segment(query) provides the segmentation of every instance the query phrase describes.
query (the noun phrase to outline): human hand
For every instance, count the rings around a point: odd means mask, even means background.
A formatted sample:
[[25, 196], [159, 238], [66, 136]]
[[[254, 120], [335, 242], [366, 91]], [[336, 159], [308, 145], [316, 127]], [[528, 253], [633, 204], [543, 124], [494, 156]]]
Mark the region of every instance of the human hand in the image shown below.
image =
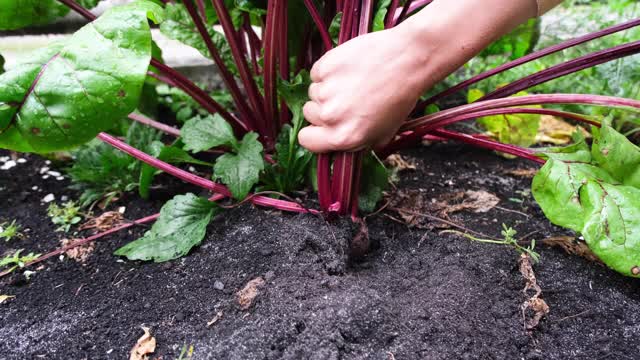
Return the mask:
[[311, 125], [301, 130], [299, 134], [299, 141], [301, 145], [313, 152], [322, 153], [333, 151], [352, 151], [383, 144], [391, 140], [412, 110], [424, 88], [424, 80], [418, 71], [425, 62], [424, 49], [417, 49], [410, 36], [406, 36], [399, 27], [361, 36], [351, 40], [326, 53], [313, 67], [311, 71], [312, 84], [309, 88], [310, 101], [306, 103], [303, 110], [306, 119]]

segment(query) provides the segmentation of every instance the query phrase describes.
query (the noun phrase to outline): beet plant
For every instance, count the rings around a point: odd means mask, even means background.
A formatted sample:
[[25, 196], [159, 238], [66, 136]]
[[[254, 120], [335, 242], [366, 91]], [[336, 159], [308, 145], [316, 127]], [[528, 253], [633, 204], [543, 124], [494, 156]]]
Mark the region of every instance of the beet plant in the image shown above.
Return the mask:
[[[473, 94], [471, 103], [439, 111], [437, 104], [487, 78], [560, 51], [640, 25], [638, 18], [528, 54], [535, 37], [526, 32], [525, 46], [516, 38], [499, 42], [487, 51], [506, 46], [516, 59], [421, 100], [395, 138], [381, 150], [313, 155], [296, 143], [298, 133], [305, 123], [301, 108], [308, 99], [309, 69], [325, 52], [360, 35], [394, 27], [415, 12], [430, 4], [430, 0], [228, 0], [138, 1], [111, 9], [97, 19], [82, 5], [96, 5], [71, 0], [37, 1], [38, 7], [31, 7], [23, 2], [0, 0], [0, 4], [11, 3], [11, 16], [0, 15], [0, 29], [13, 29], [37, 23], [67, 11], [63, 4], [91, 22], [65, 40], [36, 51], [0, 76], [0, 147], [16, 151], [42, 153], [75, 148], [96, 139], [144, 163], [135, 171], [141, 196], [148, 196], [154, 175], [162, 171], [213, 193], [209, 200], [190, 194], [176, 196], [157, 213], [134, 223], [157, 221], [143, 237], [115, 252], [130, 259], [166, 261], [186, 254], [203, 240], [208, 222], [226, 207], [220, 203], [225, 197], [285, 211], [324, 214], [328, 219], [347, 215], [358, 222], [362, 212], [373, 210], [387, 181], [386, 172], [377, 159], [421, 142], [423, 138], [453, 140], [523, 158], [543, 165], [532, 182], [533, 195], [551, 222], [582, 234], [594, 253], [613, 269], [625, 275], [640, 276], [640, 149], [602, 119], [543, 107], [556, 104], [576, 104], [639, 111], [640, 101], [596, 94], [526, 94], [529, 88], [572, 73], [640, 52], [640, 41], [628, 42], [549, 67], [485, 94]], [[165, 35], [195, 48], [215, 63], [225, 85], [226, 96], [213, 96], [152, 55], [151, 23]], [[592, 125], [593, 144], [576, 134], [575, 143], [565, 148], [527, 149], [531, 142], [517, 140], [540, 115], [552, 115]], [[182, 99], [177, 109], [187, 108], [179, 118], [184, 123], [179, 130], [138, 113], [143, 85], [149, 78], [167, 84], [163, 94], [179, 93]], [[128, 142], [109, 133], [116, 123], [124, 118], [163, 131], [165, 142], [156, 139], [150, 146], [138, 149], [130, 136]], [[502, 117], [506, 121], [497, 127], [500, 141], [454, 131], [446, 127], [461, 121]], [[302, 189], [311, 173], [318, 192], [319, 210], [311, 209], [272, 192], [287, 193]], [[214, 172], [211, 180], [174, 165], [187, 162]], [[217, 154], [212, 164], [193, 158], [197, 154]], [[77, 242], [83, 244], [105, 234], [100, 234]], [[130, 227], [126, 223], [107, 233]], [[523, 26], [536, 29], [535, 21]], [[203, 110], [192, 110], [195, 103]], [[518, 126], [509, 119], [519, 119]]]

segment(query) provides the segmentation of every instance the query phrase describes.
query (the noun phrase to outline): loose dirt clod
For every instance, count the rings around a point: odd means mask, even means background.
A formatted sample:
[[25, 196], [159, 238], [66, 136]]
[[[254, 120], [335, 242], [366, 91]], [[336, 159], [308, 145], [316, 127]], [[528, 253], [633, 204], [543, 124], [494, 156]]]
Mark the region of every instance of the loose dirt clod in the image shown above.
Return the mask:
[[150, 329], [146, 327], [142, 327], [144, 335], [138, 339], [136, 343], [132, 349], [130, 355], [130, 360], [145, 360], [149, 357], [147, 355], [151, 354], [155, 352], [156, 345], [156, 341], [154, 337], [150, 334]]
[[[540, 297], [542, 294], [542, 290], [538, 284], [532, 265], [532, 258], [527, 254], [522, 253], [520, 257], [520, 265], [519, 270], [526, 283], [523, 292], [529, 297], [529, 291], [535, 292], [521, 306], [525, 330], [532, 330], [536, 328], [543, 317], [549, 313], [550, 309], [544, 300]], [[529, 310], [533, 313], [529, 319], [527, 319], [527, 310]]]
[[[86, 263], [86, 262], [95, 249], [95, 243], [91, 242], [84, 245], [75, 247], [66, 251], [65, 254], [70, 258], [82, 264]], [[74, 243], [78, 239], [62, 239], [60, 242], [61, 246], [64, 247]]]
[[601, 260], [594, 254], [584, 241], [579, 240], [573, 236], [556, 236], [554, 237], [550, 237], [543, 240], [542, 239], [542, 243], [549, 246], [556, 246], [560, 247], [564, 250], [569, 254], [573, 255], [577, 255], [584, 258], [597, 263], [602, 264]]
[[91, 219], [86, 222], [80, 226], [79, 230], [97, 229], [100, 232], [108, 230], [122, 223], [123, 217], [121, 213], [116, 211], [110, 211], [104, 213], [97, 217]]
[[264, 279], [261, 276], [250, 281], [246, 284], [244, 288], [237, 292], [237, 300], [242, 310], [246, 310], [250, 308], [259, 292], [258, 289], [264, 285], [265, 283]]

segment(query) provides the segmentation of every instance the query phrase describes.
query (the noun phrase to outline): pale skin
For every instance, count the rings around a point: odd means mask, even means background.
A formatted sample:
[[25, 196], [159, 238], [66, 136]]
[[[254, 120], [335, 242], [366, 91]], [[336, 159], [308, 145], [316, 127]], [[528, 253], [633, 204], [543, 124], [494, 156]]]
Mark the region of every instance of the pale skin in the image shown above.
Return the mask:
[[406, 120], [421, 95], [469, 60], [496, 39], [510, 31], [530, 18], [540, 15], [561, 2], [562, 0], [437, 0], [394, 28], [357, 37], [326, 53], [311, 69], [312, 84], [309, 88], [310, 101], [304, 105], [304, 116], [310, 124], [299, 132], [299, 143], [312, 152], [321, 153], [336, 151], [354, 151], [386, 144]]

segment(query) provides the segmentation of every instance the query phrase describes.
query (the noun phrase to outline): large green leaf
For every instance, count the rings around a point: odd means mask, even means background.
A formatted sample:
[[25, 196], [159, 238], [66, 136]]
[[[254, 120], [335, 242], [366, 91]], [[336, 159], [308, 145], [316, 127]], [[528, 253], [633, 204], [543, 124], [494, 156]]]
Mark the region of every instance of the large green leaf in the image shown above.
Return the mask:
[[581, 189], [580, 198], [584, 205], [586, 215], [584, 227], [581, 232], [590, 248], [600, 259], [613, 269], [625, 275], [632, 276], [640, 276], [640, 189], [631, 186], [613, 185], [594, 181], [590, 181]]
[[236, 148], [238, 145], [231, 126], [218, 114], [202, 117], [196, 117], [186, 122], [181, 131], [181, 135], [182, 139], [185, 144], [185, 150], [191, 151], [195, 153], [207, 150], [219, 146], [227, 146]]
[[98, 133], [112, 127], [113, 123], [135, 109], [138, 103], [151, 56], [151, 36], [147, 18], [157, 21], [161, 20], [162, 8], [151, 1], [139, 1], [135, 3], [113, 8], [96, 20], [82, 28], [64, 43], [57, 43], [36, 52], [0, 76], [0, 147], [27, 152], [48, 152], [73, 148], [93, 138]]
[[246, 134], [243, 138], [241, 144], [234, 150], [235, 154], [231, 153], [224, 154], [217, 159], [214, 168], [214, 175], [216, 179], [220, 179], [229, 189], [235, 199], [244, 199], [254, 185], [258, 183], [260, 173], [264, 168], [264, 161], [262, 157], [263, 146], [258, 140], [258, 135], [252, 132]]
[[538, 155], [546, 159], [553, 159], [563, 161], [587, 163], [591, 163], [592, 159], [591, 152], [584, 136], [581, 132], [577, 131], [572, 136], [574, 143], [564, 147], [554, 147], [538, 149]]
[[118, 249], [114, 255], [125, 256], [130, 260], [152, 260], [156, 262], [163, 262], [178, 258], [187, 254], [195, 246], [200, 244], [206, 234], [206, 229], [213, 216], [220, 212], [220, 208], [214, 203], [193, 194], [177, 195], [162, 207], [159, 218], [149, 231], [142, 237]]
[[607, 171], [624, 185], [629, 185], [640, 188], [640, 148], [627, 139], [625, 136], [617, 132], [611, 126], [604, 126], [600, 129], [594, 127], [593, 132], [594, 139], [592, 147], [592, 156], [599, 166]]
[[64, 16], [69, 12], [69, 8], [60, 3], [56, 0], [0, 0], [0, 30], [13, 30], [30, 26], [47, 24], [60, 17]]

